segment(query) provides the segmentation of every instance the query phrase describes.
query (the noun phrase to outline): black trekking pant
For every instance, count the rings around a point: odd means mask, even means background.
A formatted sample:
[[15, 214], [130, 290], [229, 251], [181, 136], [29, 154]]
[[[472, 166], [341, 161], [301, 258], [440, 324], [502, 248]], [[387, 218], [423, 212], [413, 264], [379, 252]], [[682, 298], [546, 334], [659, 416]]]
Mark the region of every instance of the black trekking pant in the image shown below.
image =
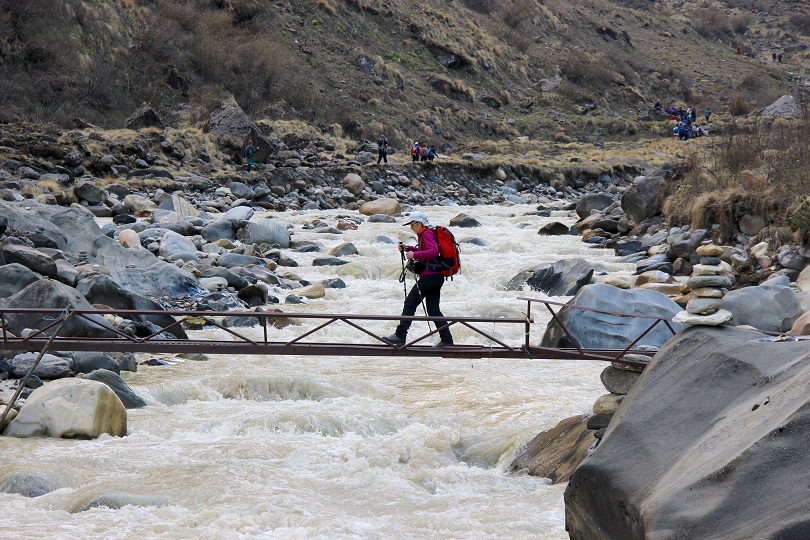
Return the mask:
[[[440, 274], [429, 274], [419, 278], [408, 294], [405, 300], [402, 313], [403, 316], [414, 316], [424, 297], [424, 299], [428, 316], [437, 317], [444, 317], [440, 310], [440, 292], [444, 282], [444, 276]], [[412, 321], [408, 320], [402, 320], [397, 327], [395, 334], [404, 340]], [[449, 328], [444, 328], [438, 332], [442, 342], [453, 343], [453, 339]], [[447, 323], [441, 319], [433, 322], [437, 328]]]
[[381, 161], [384, 161], [387, 165], [387, 151], [382, 149], [378, 150], [378, 159], [377, 164], [380, 164]]

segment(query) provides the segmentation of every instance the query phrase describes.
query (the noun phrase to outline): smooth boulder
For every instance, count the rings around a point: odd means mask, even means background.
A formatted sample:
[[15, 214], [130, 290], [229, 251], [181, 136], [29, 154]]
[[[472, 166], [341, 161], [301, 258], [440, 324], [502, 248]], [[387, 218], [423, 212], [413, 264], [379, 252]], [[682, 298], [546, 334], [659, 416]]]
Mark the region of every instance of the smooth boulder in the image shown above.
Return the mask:
[[799, 298], [790, 286], [788, 277], [782, 276], [767, 281], [758, 286], [742, 288], [728, 292], [722, 299], [722, 307], [733, 314], [732, 323], [736, 325], [749, 325], [760, 330], [775, 332], [787, 332], [802, 313]]
[[249, 242], [255, 244], [264, 244], [277, 245], [282, 248], [288, 248], [290, 244], [290, 234], [286, 226], [278, 220], [267, 218], [257, 222], [252, 222], [248, 224], [248, 234]]
[[108, 369], [101, 368], [92, 371], [82, 376], [83, 379], [97, 381], [103, 383], [113, 390], [120, 400], [126, 409], [139, 408], [147, 405], [145, 401], [130, 388], [119, 374]]
[[372, 201], [366, 202], [360, 207], [359, 212], [364, 215], [370, 215], [380, 214], [391, 215], [400, 213], [402, 210], [401, 204], [397, 200], [389, 198], [382, 198]]
[[[76, 288], [90, 303], [103, 305], [119, 310], [154, 311], [164, 311], [163, 307], [156, 301], [131, 291], [126, 290], [108, 276], [100, 274], [82, 280], [77, 284]], [[155, 314], [127, 314], [121, 313], [122, 317], [138, 322], [144, 322], [148, 321], [160, 327], [169, 327], [176, 321], [171, 315]], [[187, 339], [187, 335], [179, 324], [171, 327], [168, 332], [180, 339]]]
[[[606, 349], [624, 349], [653, 324], [653, 320], [645, 318], [629, 317], [589, 310], [563, 308], [558, 311], [558, 317], [571, 335], [583, 348]], [[649, 315], [670, 318], [682, 310], [679, 305], [661, 292], [643, 289], [624, 290], [602, 283], [584, 286], [570, 302], [570, 304], [607, 311], [639, 315]], [[541, 341], [541, 346], [552, 347], [573, 347], [568, 336], [553, 319], [548, 325]], [[635, 345], [662, 347], [673, 335], [666, 325], [659, 323]], [[682, 324], [670, 323], [676, 333], [684, 328]]]
[[69, 378], [54, 381], [34, 390], [28, 398], [16, 417], [3, 432], [4, 436], [23, 437], [45, 436], [63, 438], [96, 438], [104, 433], [119, 437], [125, 436], [127, 428], [127, 415], [125, 407], [113, 390], [103, 383], [84, 379]]
[[32, 283], [39, 280], [40, 276], [28, 268], [18, 263], [12, 263], [0, 266], [0, 298], [6, 298], [19, 292]]

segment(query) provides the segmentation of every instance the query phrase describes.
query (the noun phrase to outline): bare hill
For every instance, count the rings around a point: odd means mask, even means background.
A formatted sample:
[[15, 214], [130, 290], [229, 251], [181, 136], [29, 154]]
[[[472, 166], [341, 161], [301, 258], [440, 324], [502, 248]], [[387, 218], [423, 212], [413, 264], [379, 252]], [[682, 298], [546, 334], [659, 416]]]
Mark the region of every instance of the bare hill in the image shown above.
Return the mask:
[[[0, 9], [0, 121], [52, 121], [69, 126], [75, 116], [108, 128], [122, 127], [126, 117], [142, 102], [150, 102], [172, 123], [194, 123], [205, 118], [210, 106], [230, 94], [253, 118], [298, 119], [360, 139], [386, 132], [396, 146], [418, 137], [453, 146], [485, 138], [544, 137], [562, 141], [594, 135], [604, 138], [631, 137], [657, 129], [643, 117], [655, 99], [742, 114], [766, 105], [785, 93], [799, 94], [808, 85], [810, 6], [801, 0], [771, 0], [760, 14], [758, 2], [720, 0], [697, 3], [668, 0], [426, 0], [313, 0], [274, 2], [259, 0], [124, 0], [113, 2], [94, 0], [1, 0]], [[773, 60], [774, 53], [783, 55], [782, 63]]]

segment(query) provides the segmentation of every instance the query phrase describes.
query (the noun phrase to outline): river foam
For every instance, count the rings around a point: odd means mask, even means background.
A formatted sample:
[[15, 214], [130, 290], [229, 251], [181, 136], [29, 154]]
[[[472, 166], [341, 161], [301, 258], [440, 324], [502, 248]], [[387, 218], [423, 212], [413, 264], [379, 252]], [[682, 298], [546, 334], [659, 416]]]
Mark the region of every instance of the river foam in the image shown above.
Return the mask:
[[[521, 446], [562, 418], [587, 412], [603, 388], [598, 378], [604, 364], [593, 362], [483, 359], [211, 356], [204, 361], [181, 361], [165, 366], [140, 366], [140, 372], [124, 374], [128, 384], [149, 402], [149, 407], [129, 411], [128, 436], [87, 441], [0, 438], [4, 462], [0, 482], [20, 472], [39, 475], [51, 492], [32, 498], [10, 493], [0, 493], [0, 524], [4, 538], [318, 538], [341, 539], [374, 538], [566, 538], [561, 486], [553, 486], [545, 479], [504, 472]], [[481, 228], [455, 230], [458, 240], [481, 238], [484, 247], [462, 242], [462, 272], [443, 287], [442, 308], [446, 315], [521, 317], [526, 309], [521, 296], [543, 297], [540, 293], [504, 292], [503, 285], [520, 270], [565, 258], [583, 257], [613, 272], [628, 272], [631, 267], [616, 263], [612, 252], [590, 248], [575, 236], [543, 237], [536, 230], [553, 219], [573, 224], [574, 216], [547, 218], [523, 215], [534, 207], [422, 207], [435, 224], [445, 224], [462, 210], [482, 222]], [[320, 241], [327, 249], [349, 240], [357, 246], [359, 254], [350, 258], [364, 277], [345, 276], [346, 289], [328, 289], [325, 298], [282, 308], [288, 311], [399, 314], [404, 290], [397, 280], [401, 263], [395, 246], [376, 240], [381, 235], [396, 240], [408, 238], [408, 230], [399, 224], [367, 223], [342, 235], [325, 235], [301, 228], [316, 217], [333, 224], [341, 211], [268, 214], [294, 226], [294, 239]], [[335, 277], [339, 268], [311, 266], [315, 253], [291, 253], [301, 266], [289, 270], [311, 282]], [[339, 322], [313, 337], [314, 341], [371, 342], [369, 337]], [[524, 329], [489, 325], [484, 329], [511, 343], [521, 343]], [[271, 339], [290, 339], [307, 329], [307, 324], [275, 330]], [[532, 332], [538, 342], [549, 316], [536, 308]], [[453, 329], [457, 343], [481, 343], [473, 331]], [[393, 332], [391, 324], [371, 320], [367, 327], [380, 335]], [[224, 338], [222, 330], [204, 329], [190, 334]], [[250, 336], [262, 335], [256, 328], [243, 331]]]

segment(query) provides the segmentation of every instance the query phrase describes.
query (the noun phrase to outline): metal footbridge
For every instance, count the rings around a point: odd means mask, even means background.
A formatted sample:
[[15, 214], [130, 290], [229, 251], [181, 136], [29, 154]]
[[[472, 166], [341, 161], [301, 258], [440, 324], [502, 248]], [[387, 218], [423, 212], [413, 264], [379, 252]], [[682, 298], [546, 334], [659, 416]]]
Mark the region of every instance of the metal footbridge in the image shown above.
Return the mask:
[[[310, 313], [297, 312], [211, 311], [146, 311], [103, 309], [86, 309], [0, 308], [0, 349], [19, 351], [45, 351], [50, 350], [148, 353], [192, 353], [238, 355], [398, 356], [458, 358], [513, 358], [611, 361], [643, 367], [646, 363], [625, 355], [632, 354], [650, 354], [649, 351], [634, 349], [638, 342], [658, 325], [663, 324], [675, 335], [669, 318], [609, 311], [533, 298], [519, 298], [528, 302], [525, 317], [468, 317], [446, 316], [442, 319], [432, 317]], [[582, 309], [616, 316], [646, 319], [650, 324], [623, 350], [583, 348], [565, 326], [559, 314], [566, 309]], [[552, 322], [558, 325], [574, 347], [556, 348], [532, 345], [532, 304], [542, 304], [551, 314]], [[429, 321], [430, 330], [413, 338], [402, 346], [389, 345], [382, 337], [363, 326], [370, 321], [386, 321], [395, 323], [406, 318], [414, 322]], [[443, 327], [466, 327], [482, 339], [480, 345], [455, 345], [438, 348], [429, 343]], [[138, 321], [161, 319], [173, 321], [160, 325], [150, 335], [134, 336], [120, 330], [105, 319], [105, 314]], [[339, 343], [318, 341], [318, 332], [333, 325], [343, 325], [365, 337], [368, 343]], [[184, 325], [199, 329], [202, 325], [222, 329], [229, 339], [178, 338], [171, 334]], [[521, 325], [523, 329], [523, 343], [509, 344], [484, 328], [494, 328], [503, 325]], [[225, 317], [252, 318], [262, 333], [261, 337], [248, 337], [242, 328], [235, 329], [222, 324]], [[19, 337], [9, 332], [7, 321], [17, 316], [36, 322], [25, 336]], [[278, 327], [286, 323], [292, 318], [303, 327], [301, 333], [289, 339], [277, 340]], [[81, 323], [93, 334], [105, 337], [64, 336], [63, 327], [70, 322]], [[410, 329], [413, 335], [417, 324], [413, 324]]]

